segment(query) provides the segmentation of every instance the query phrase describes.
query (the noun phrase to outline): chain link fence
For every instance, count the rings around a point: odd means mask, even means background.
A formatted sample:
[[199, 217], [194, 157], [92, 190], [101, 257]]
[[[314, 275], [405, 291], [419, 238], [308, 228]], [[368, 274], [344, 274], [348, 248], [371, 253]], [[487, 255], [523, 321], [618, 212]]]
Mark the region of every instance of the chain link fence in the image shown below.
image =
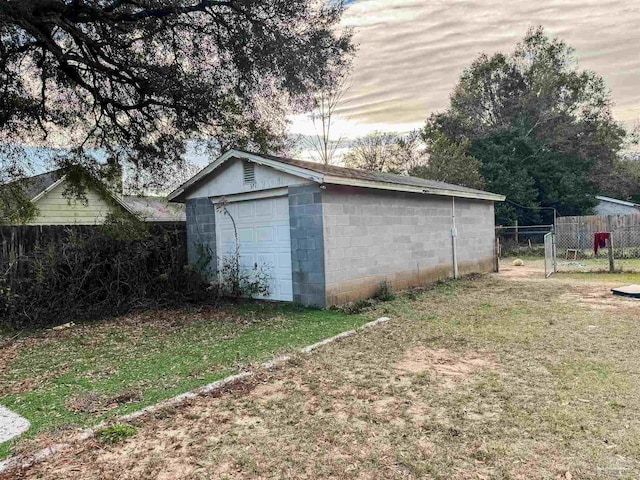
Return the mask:
[[[640, 272], [640, 224], [634, 225], [628, 219], [618, 222], [607, 220], [603, 216], [601, 221], [592, 217], [569, 217], [573, 218], [585, 218], [585, 221], [559, 221], [556, 232], [557, 266], [557, 271], [609, 271], [611, 261], [613, 261], [614, 269], [623, 271]], [[596, 249], [594, 243], [594, 237], [597, 232], [609, 232], [610, 237], [605, 243], [605, 247]], [[619, 221], [621, 216], [615, 216]]]
[[500, 256], [514, 256], [523, 255], [544, 257], [544, 239], [545, 235], [553, 230], [553, 225], [549, 224], [541, 225], [517, 225], [496, 226], [496, 236], [499, 240]]

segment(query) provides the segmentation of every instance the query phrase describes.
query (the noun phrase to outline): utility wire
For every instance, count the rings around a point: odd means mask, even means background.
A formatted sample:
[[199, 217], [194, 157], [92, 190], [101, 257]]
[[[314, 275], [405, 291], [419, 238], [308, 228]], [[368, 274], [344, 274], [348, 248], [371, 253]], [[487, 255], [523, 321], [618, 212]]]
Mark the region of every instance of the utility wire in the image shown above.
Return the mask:
[[508, 199], [505, 199], [505, 201], [515, 206], [523, 209], [542, 210], [544, 209], [549, 210], [553, 210], [553, 225], [554, 231], [556, 226], [556, 221], [558, 214], [558, 210], [554, 207], [527, 207], [519, 204]]
[[554, 207], [544, 207], [540, 206], [534, 207], [529, 207], [521, 205], [515, 202], [508, 199], [505, 199], [506, 202], [523, 209], [528, 209], [539, 210], [546, 209], [553, 210], [557, 212], [557, 209]]

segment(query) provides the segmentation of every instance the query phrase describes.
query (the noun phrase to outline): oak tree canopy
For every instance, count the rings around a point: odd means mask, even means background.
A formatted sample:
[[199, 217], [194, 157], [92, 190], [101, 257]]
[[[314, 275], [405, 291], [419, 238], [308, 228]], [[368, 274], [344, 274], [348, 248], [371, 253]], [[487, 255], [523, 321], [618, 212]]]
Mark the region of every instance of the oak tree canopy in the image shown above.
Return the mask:
[[166, 165], [180, 165], [187, 140], [215, 141], [221, 148], [232, 145], [264, 151], [277, 149], [285, 137], [287, 112], [309, 108], [310, 95], [334, 81], [333, 75], [348, 63], [353, 50], [350, 31], [337, 29], [344, 7], [341, 1], [289, 0], [0, 0], [0, 141], [2, 145], [0, 183], [21, 174], [24, 155], [16, 152], [17, 145], [51, 145], [73, 149], [72, 162], [89, 161], [86, 152], [98, 150], [113, 163], [131, 162], [138, 170], [152, 172]]

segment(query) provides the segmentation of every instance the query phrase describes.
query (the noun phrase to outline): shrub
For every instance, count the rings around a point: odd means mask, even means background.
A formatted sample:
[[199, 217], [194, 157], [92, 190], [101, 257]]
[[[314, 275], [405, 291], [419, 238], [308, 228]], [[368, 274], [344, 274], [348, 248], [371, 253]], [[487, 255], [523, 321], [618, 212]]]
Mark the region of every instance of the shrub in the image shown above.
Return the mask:
[[203, 245], [197, 245], [198, 259], [195, 265], [204, 277], [210, 279], [210, 288], [221, 296], [236, 299], [243, 297], [249, 298], [257, 296], [265, 296], [269, 295], [270, 277], [267, 266], [255, 264], [252, 268], [242, 267], [241, 263], [240, 244], [236, 222], [227, 207], [227, 203], [224, 199], [215, 206], [218, 211], [229, 217], [233, 226], [234, 236], [234, 251], [218, 259], [218, 268], [217, 272], [212, 272], [210, 267], [213, 256], [211, 249]]
[[220, 263], [219, 276], [211, 282], [212, 289], [220, 295], [224, 297], [236, 299], [244, 297], [249, 298], [256, 296], [267, 296], [269, 293], [269, 283], [270, 277], [266, 268], [256, 265], [251, 269], [241, 268], [240, 263], [239, 251], [234, 254], [225, 256], [219, 259]]
[[395, 294], [391, 288], [391, 286], [388, 281], [383, 281], [379, 286], [372, 296], [373, 299], [383, 302], [388, 301], [395, 299]]
[[[79, 228], [59, 227], [55, 237], [39, 243], [29, 252], [0, 266], [0, 326], [19, 328], [45, 327], [72, 320], [97, 319], [130, 311], [139, 308], [158, 308], [210, 300], [213, 296], [198, 272], [186, 265], [185, 238], [184, 228], [139, 225], [129, 226], [119, 221], [116, 225], [109, 223], [103, 227]], [[134, 234], [127, 237], [127, 231]]]

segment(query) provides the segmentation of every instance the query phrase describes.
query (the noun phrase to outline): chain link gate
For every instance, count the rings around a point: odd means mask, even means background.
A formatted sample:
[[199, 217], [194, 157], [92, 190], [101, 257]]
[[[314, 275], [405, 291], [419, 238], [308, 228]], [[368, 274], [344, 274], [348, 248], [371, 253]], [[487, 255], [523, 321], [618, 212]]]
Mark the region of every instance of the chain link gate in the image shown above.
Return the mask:
[[557, 271], [556, 252], [556, 242], [555, 235], [552, 231], [544, 235], [545, 268], [545, 278], [548, 278]]

